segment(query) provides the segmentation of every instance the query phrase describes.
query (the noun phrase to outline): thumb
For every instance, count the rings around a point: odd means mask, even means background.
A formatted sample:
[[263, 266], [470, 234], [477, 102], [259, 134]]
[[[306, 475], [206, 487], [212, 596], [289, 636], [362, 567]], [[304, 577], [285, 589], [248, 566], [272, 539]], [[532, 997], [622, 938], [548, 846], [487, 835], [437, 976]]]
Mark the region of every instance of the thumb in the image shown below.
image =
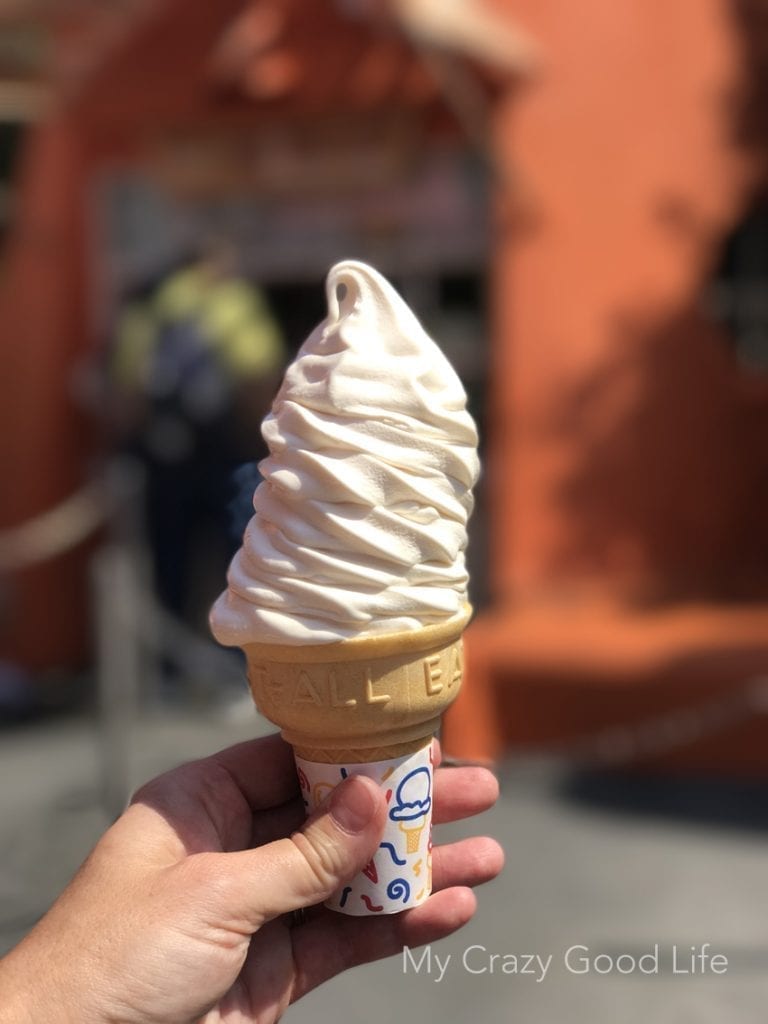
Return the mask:
[[256, 849], [225, 855], [226, 866], [223, 890], [229, 911], [235, 919], [242, 920], [244, 915], [253, 930], [281, 914], [322, 902], [362, 869], [374, 854], [383, 833], [386, 809], [383, 794], [375, 782], [365, 776], [352, 776], [339, 783], [327, 800], [305, 823], [301, 830], [288, 838], [276, 841]]

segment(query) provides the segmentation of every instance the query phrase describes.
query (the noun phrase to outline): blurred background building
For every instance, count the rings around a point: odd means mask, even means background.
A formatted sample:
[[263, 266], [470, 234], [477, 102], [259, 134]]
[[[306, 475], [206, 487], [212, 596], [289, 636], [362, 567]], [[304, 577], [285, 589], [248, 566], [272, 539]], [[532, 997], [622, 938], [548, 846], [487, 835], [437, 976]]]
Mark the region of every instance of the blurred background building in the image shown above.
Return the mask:
[[[88, 575], [97, 502], [110, 499], [97, 485], [116, 443], [139, 433], [150, 506], [184, 530], [205, 494], [225, 512], [225, 492], [210, 473], [196, 488], [156, 452], [179, 449], [180, 420], [155, 416], [156, 395], [135, 409], [142, 388], [160, 388], [156, 358], [169, 316], [157, 315], [159, 286], [216, 239], [231, 247], [242, 279], [258, 286], [265, 312], [290, 351], [322, 316], [322, 277], [333, 260], [352, 254], [369, 259], [398, 281], [464, 370], [477, 402], [483, 386], [485, 345], [481, 306], [489, 241], [487, 171], [461, 120], [485, 116], [492, 83], [455, 53], [465, 51], [508, 74], [525, 55], [513, 29], [494, 23], [460, 40], [460, 20], [432, 51], [430, 5], [283, 3], [149, 4], [130, 2], [105, 6], [82, 2], [22, 4], [4, 14], [10, 56], [3, 95], [8, 97], [8, 147], [15, 159], [15, 174], [8, 176], [6, 207], [13, 209], [0, 300], [4, 337], [2, 469], [14, 483], [3, 496], [3, 657], [34, 673], [88, 664], [92, 633]], [[180, 572], [178, 550], [159, 567], [158, 586], [178, 614], [180, 581], [192, 578], [199, 593], [197, 621], [223, 579], [222, 559], [201, 575]], [[240, 403], [249, 418], [219, 475], [231, 472], [236, 450], [243, 460], [250, 426], [251, 459], [260, 454], [259, 422], [268, 404], [270, 387]], [[71, 528], [52, 541], [50, 516], [58, 512]], [[227, 348], [255, 353], [263, 340], [242, 337]], [[274, 352], [262, 367], [274, 389], [278, 359]], [[201, 466], [199, 452], [177, 457], [177, 466]], [[176, 303], [182, 286], [170, 283], [162, 294]], [[187, 518], [171, 498], [186, 490]], [[12, 57], [23, 71], [24, 91], [13, 77]], [[45, 533], [46, 543], [35, 545], [35, 526]], [[457, 102], [445, 100], [447, 86], [457, 91]], [[197, 551], [209, 552], [213, 535]]]
[[[225, 244], [235, 256], [230, 279], [246, 285], [277, 339], [263, 365], [263, 393], [242, 405], [253, 414], [228, 456], [228, 478], [263, 410], [278, 366], [322, 315], [320, 281], [330, 263], [343, 256], [367, 258], [391, 276], [458, 366], [485, 434], [486, 475], [473, 540], [475, 602], [482, 610], [468, 637], [473, 679], [447, 725], [446, 741], [462, 756], [497, 756], [504, 748], [577, 743], [589, 736], [617, 757], [746, 770], [766, 767], [761, 675], [768, 669], [768, 504], [765, 161], [766, 15], [762, 3], [745, 0], [611, 5], [601, 1], [556, 10], [524, 0], [284, 0], [97, 4], [86, 0], [21, 0], [4, 8], [0, 49], [0, 203], [4, 227], [0, 311], [3, 336], [0, 408], [0, 648], [8, 680], [66, 674], [92, 665], [94, 606], [88, 568], [104, 540], [132, 534], [131, 500], [106, 471], [123, 437], [114, 375], [127, 315], [151, 353], [162, 330], [152, 319], [162, 287], [208, 245]], [[164, 605], [196, 628], [221, 581], [227, 541], [220, 558], [192, 564], [192, 606], [168, 597]]]
[[510, 868], [485, 896], [473, 928], [443, 948], [457, 957], [473, 941], [493, 951], [559, 953], [574, 940], [611, 954], [710, 942], [729, 957], [729, 975], [716, 979], [554, 977], [548, 985], [458, 973], [438, 986], [382, 963], [326, 987], [293, 1019], [424, 1019], [646, 1021], [762, 1020], [765, 997], [765, 925], [758, 900], [766, 853], [765, 774], [768, 767], [768, 173], [768, 9], [763, 0], [591, 0], [556, 4], [520, 0], [7, 0], [0, 5], [0, 792], [0, 954], [36, 921], [134, 785], [165, 767], [269, 727], [230, 701], [243, 690], [240, 663], [208, 640], [204, 621], [249, 508], [261, 442], [257, 427], [283, 364], [323, 314], [322, 277], [337, 258], [366, 258], [391, 277], [461, 372], [483, 432], [484, 474], [469, 549], [476, 619], [467, 634], [468, 680], [444, 727], [444, 745], [457, 757], [499, 759], [503, 798], [484, 828], [505, 840]]

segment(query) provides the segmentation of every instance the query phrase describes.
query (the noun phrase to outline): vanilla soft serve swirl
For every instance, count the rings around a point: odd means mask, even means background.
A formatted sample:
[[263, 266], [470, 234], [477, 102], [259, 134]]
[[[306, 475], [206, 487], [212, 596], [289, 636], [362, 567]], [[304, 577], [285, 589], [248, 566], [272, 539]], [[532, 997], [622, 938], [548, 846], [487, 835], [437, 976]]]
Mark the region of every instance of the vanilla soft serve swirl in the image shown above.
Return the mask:
[[476, 428], [466, 408], [466, 396], [457, 375], [392, 286], [370, 266], [350, 261], [334, 265], [327, 278], [328, 318], [310, 334], [288, 371], [262, 429], [271, 454], [259, 465], [264, 478], [254, 494], [254, 513], [228, 574], [228, 586], [211, 611], [213, 633], [222, 643], [241, 646], [250, 642], [321, 643], [444, 622], [460, 614], [467, 600], [466, 529], [478, 469]]

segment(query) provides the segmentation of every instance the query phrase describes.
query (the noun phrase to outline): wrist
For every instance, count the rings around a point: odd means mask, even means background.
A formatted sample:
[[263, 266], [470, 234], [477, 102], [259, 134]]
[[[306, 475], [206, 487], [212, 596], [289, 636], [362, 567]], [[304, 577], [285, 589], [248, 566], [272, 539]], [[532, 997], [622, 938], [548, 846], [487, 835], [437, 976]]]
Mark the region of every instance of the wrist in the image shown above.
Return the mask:
[[26, 970], [22, 951], [18, 947], [0, 960], [0, 1024], [32, 1024], [39, 1004], [39, 991]]
[[68, 998], [65, 984], [57, 984], [52, 958], [36, 950], [34, 931], [18, 946], [0, 961], [0, 1024], [39, 1024], [44, 1021], [48, 1024], [86, 1024], [86, 1020]]

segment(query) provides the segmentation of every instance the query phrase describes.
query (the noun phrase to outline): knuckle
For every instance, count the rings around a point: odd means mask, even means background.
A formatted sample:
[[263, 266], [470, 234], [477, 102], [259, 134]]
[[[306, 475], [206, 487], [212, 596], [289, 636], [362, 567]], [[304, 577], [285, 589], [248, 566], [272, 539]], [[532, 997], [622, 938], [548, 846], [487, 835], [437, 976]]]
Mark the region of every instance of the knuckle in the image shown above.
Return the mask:
[[303, 859], [307, 874], [307, 881], [313, 893], [318, 894], [318, 898], [322, 898], [333, 890], [344, 877], [345, 860], [343, 853], [333, 839], [320, 829], [315, 829], [294, 834], [291, 839]]
[[183, 765], [157, 776], [145, 783], [135, 791], [129, 804], [143, 803], [153, 805], [164, 802], [170, 793], [175, 792], [184, 786], [189, 781], [191, 765]]

